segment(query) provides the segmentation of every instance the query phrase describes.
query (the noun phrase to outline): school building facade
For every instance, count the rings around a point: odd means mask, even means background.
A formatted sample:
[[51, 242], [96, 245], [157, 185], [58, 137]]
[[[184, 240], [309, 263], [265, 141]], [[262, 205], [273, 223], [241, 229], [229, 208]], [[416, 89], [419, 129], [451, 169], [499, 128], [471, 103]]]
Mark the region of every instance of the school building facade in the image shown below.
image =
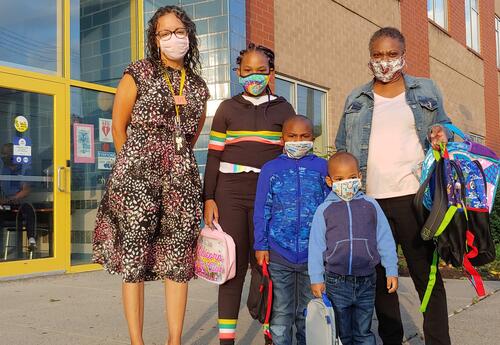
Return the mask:
[[[132, 61], [145, 57], [145, 30], [148, 20], [158, 7], [173, 4], [182, 6], [196, 23], [199, 37], [203, 74], [211, 93], [208, 109], [208, 118], [196, 148], [198, 163], [203, 174], [212, 117], [221, 101], [241, 91], [233, 69], [238, 52], [250, 41], [274, 48], [276, 55], [276, 77], [273, 84], [276, 93], [285, 96], [300, 113], [311, 117], [317, 138], [315, 148], [323, 153], [332, 147], [346, 96], [355, 87], [370, 80], [368, 42], [372, 33], [382, 26], [400, 27], [407, 38], [408, 73], [433, 78], [442, 89], [446, 109], [455, 123], [473, 137], [500, 152], [499, 103], [499, 59], [500, 0], [241, 0], [15, 0], [0, 3], [0, 147], [3, 161], [0, 177], [0, 280], [30, 275], [88, 271], [101, 268], [91, 263], [91, 240], [96, 210], [115, 156], [110, 130], [113, 96], [124, 68]], [[13, 203], [8, 195], [23, 189], [23, 198]], [[34, 226], [24, 218], [25, 208], [34, 214]]]

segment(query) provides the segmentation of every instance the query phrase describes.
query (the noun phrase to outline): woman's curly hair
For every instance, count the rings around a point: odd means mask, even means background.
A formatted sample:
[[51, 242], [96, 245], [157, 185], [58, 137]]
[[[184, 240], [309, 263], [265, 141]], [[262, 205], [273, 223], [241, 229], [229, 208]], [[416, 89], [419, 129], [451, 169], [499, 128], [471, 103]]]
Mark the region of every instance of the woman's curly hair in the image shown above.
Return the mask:
[[183, 9], [177, 6], [165, 6], [159, 8], [148, 22], [147, 35], [147, 57], [158, 64], [161, 64], [161, 56], [159, 48], [157, 45], [156, 36], [157, 32], [156, 31], [159, 18], [170, 13], [174, 13], [179, 20], [183, 23], [188, 32], [189, 44], [189, 49], [184, 58], [184, 67], [188, 73], [200, 76], [201, 72], [201, 66], [198, 45], [198, 40], [196, 36], [196, 26]]

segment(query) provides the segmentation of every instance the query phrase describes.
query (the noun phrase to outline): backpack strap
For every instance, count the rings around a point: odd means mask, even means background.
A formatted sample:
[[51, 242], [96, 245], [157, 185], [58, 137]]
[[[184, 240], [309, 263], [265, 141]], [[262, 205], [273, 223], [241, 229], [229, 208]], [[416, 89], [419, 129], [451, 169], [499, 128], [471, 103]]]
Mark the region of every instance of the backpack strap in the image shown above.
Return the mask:
[[326, 293], [324, 291], [322, 294], [322, 299], [324, 304], [329, 308], [333, 308], [331, 301], [329, 300]]
[[474, 287], [479, 297], [484, 297], [486, 294], [483, 281], [481, 277], [470, 261], [470, 259], [475, 257], [478, 255], [478, 251], [477, 247], [473, 243], [474, 239], [474, 235], [471, 231], [467, 230], [466, 233], [466, 241], [467, 245], [470, 249], [470, 251], [464, 255], [463, 264], [464, 269], [467, 277], [471, 283]]
[[444, 126], [444, 127], [452, 132], [457, 135], [465, 141], [470, 141], [470, 137], [467, 135], [460, 129], [451, 123], [446, 123], [442, 125]]
[[425, 312], [431, 296], [436, 280], [437, 268], [438, 258], [437, 247], [434, 251], [433, 256], [432, 264], [431, 264], [428, 283], [423, 297], [421, 303], [420, 310], [423, 314]]
[[263, 276], [267, 278], [268, 280], [267, 302], [267, 306], [265, 318], [263, 325], [263, 331], [265, 338], [265, 344], [272, 344], [272, 336], [270, 330], [270, 320], [272, 308], [272, 299], [273, 293], [272, 280], [271, 280], [266, 261], [264, 260], [262, 264], [262, 270]]
[[435, 169], [420, 187], [415, 199], [418, 214], [422, 215], [424, 212], [418, 212], [418, 208], [424, 207], [423, 204], [423, 195], [427, 186], [429, 185], [431, 175], [435, 175], [435, 183], [433, 204], [429, 214], [422, 227], [421, 234], [422, 239], [426, 241], [438, 236], [442, 233], [453, 217], [453, 216], [456, 211], [456, 207], [448, 207], [448, 199], [445, 191], [446, 187], [443, 182], [444, 176], [444, 159], [440, 159], [436, 163]]
[[[444, 145], [441, 145], [441, 157], [437, 161], [435, 171], [431, 175], [436, 174], [433, 206], [427, 219], [422, 229], [421, 236], [424, 240], [428, 240], [435, 239], [441, 235], [448, 225], [459, 208], [455, 205], [448, 206], [448, 197], [446, 191], [446, 186], [443, 181], [445, 177], [444, 170], [445, 159], [448, 159], [448, 153]], [[420, 311], [424, 313], [425, 312], [431, 296], [436, 280], [437, 269], [439, 256], [438, 257], [437, 244], [434, 252], [429, 274], [429, 278], [424, 296], [421, 302]], [[462, 184], [462, 194], [464, 188]], [[421, 186], [421, 190], [426, 188]]]

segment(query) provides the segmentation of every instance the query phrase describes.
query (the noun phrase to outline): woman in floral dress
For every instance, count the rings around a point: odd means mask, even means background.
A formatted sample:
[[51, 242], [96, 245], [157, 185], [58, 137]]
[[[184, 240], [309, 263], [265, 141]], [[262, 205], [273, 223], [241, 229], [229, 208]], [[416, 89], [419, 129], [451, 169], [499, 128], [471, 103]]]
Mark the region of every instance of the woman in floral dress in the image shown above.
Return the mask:
[[202, 212], [201, 185], [198, 169], [192, 149], [203, 126], [209, 93], [206, 85], [199, 75], [200, 67], [195, 25], [183, 10], [175, 6], [166, 6], [159, 9], [149, 21], [148, 34], [148, 58], [130, 64], [125, 71], [116, 93], [113, 111], [113, 136], [118, 155], [98, 211], [93, 241], [93, 261], [102, 264], [108, 272], [123, 275], [122, 291], [124, 307], [132, 345], [143, 345], [142, 333], [144, 309], [144, 281], [165, 279], [166, 310], [168, 325], [168, 345], [180, 344], [187, 297], [187, 282], [194, 276], [194, 254]]

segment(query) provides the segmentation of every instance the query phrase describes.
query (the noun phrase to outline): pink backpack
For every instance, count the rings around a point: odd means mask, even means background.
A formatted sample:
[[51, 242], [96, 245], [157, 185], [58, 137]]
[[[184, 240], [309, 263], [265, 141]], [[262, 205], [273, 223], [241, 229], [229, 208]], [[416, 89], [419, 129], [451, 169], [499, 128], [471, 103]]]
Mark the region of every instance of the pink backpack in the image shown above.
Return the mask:
[[212, 229], [206, 225], [201, 231], [197, 244], [195, 266], [195, 274], [199, 277], [213, 283], [220, 285], [233, 278], [236, 272], [236, 256], [235, 243], [231, 236], [224, 232], [218, 223], [213, 222], [215, 229]]

